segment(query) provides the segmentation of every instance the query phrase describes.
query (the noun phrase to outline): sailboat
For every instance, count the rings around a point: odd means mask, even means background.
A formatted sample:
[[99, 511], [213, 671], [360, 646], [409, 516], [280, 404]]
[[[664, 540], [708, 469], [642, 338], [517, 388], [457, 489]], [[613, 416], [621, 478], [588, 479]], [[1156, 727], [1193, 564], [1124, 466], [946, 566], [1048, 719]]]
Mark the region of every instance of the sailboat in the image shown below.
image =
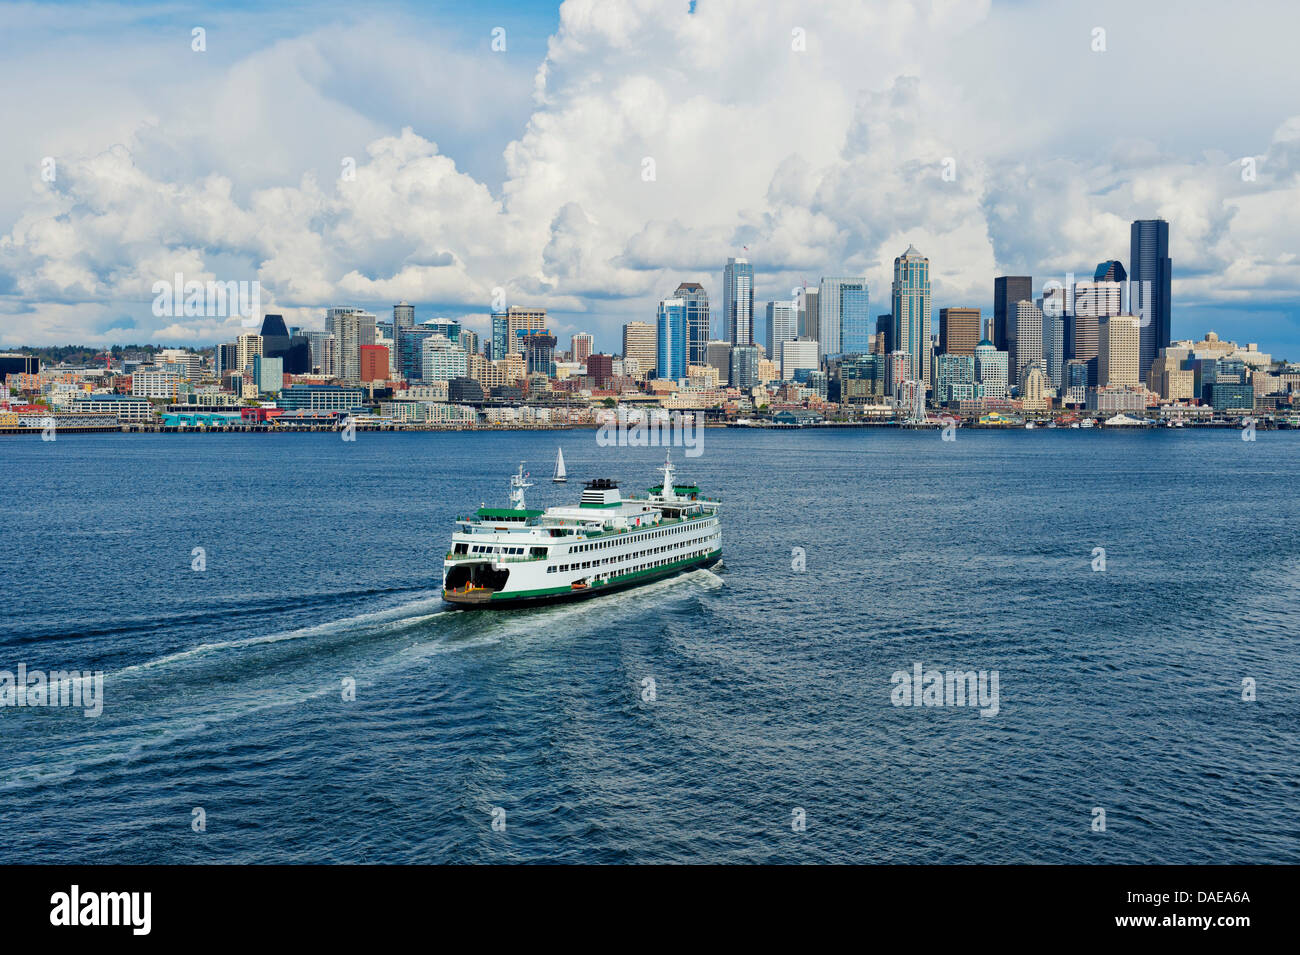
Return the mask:
[[557, 451], [557, 457], [555, 467], [555, 471], [553, 479], [553, 483], [566, 483], [567, 481], [565, 466], [561, 447]]

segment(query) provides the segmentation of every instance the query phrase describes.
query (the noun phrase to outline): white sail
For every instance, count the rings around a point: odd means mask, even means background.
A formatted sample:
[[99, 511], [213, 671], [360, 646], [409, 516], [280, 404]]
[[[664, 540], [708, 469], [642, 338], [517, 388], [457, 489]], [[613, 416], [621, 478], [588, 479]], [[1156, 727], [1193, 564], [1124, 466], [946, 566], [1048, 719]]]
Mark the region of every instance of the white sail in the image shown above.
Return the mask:
[[555, 483], [565, 483], [567, 480], [565, 466], [562, 452], [562, 448], [557, 450], [557, 456], [553, 481]]

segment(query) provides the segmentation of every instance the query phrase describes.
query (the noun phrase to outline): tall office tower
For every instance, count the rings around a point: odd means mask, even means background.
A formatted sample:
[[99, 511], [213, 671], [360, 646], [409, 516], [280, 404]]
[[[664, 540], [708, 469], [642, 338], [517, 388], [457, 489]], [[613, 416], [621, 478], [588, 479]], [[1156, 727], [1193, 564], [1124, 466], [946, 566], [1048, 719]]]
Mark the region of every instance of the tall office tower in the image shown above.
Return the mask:
[[1114, 385], [1138, 385], [1142, 380], [1140, 372], [1140, 355], [1141, 341], [1139, 316], [1129, 315], [1108, 316], [1100, 323], [1100, 338], [1098, 362], [1098, 387]]
[[1171, 282], [1172, 268], [1168, 245], [1169, 240], [1168, 223], [1162, 219], [1134, 221], [1131, 226], [1129, 278], [1135, 285], [1138, 301], [1129, 303], [1129, 312], [1140, 316], [1140, 375], [1144, 381], [1147, 373], [1159, 350], [1169, 346], [1171, 339]]
[[263, 354], [263, 343], [261, 335], [244, 334], [237, 337], [236, 344], [236, 370], [243, 372], [251, 369], [254, 357]]
[[332, 378], [337, 377], [337, 342], [333, 335], [327, 331], [310, 330], [305, 333], [309, 344], [310, 354], [309, 361], [310, 369], [313, 373]]
[[571, 346], [572, 361], [585, 365], [593, 350], [594, 338], [590, 333], [582, 332], [572, 335]]
[[1127, 282], [1127, 273], [1122, 263], [1118, 260], [1108, 260], [1098, 264], [1095, 270], [1093, 282]]
[[894, 351], [893, 342], [893, 316], [889, 314], [877, 316], [876, 325], [876, 353], [884, 355], [888, 355]]
[[753, 266], [744, 258], [729, 258], [724, 269], [723, 280], [723, 312], [724, 334], [732, 345], [749, 345], [753, 343]]
[[290, 336], [281, 314], [265, 314], [260, 333], [263, 341], [261, 354], [265, 357], [285, 358], [289, 350]]
[[360, 382], [360, 349], [362, 345], [373, 345], [375, 341], [375, 316], [361, 309], [342, 307], [334, 307], [327, 310], [326, 328], [335, 336], [337, 353], [337, 376], [344, 381]]
[[493, 314], [491, 318], [492, 329], [491, 334], [489, 357], [494, 361], [504, 359], [508, 353], [508, 322], [505, 314]]
[[1033, 302], [1025, 300], [1012, 303], [1008, 315], [1009, 325], [1016, 348], [1014, 355], [1014, 364], [1009, 370], [1014, 373], [1010, 383], [1019, 386], [1024, 384], [1026, 370], [1033, 365], [1042, 366], [1043, 356], [1043, 313]]
[[677, 298], [662, 300], [658, 307], [656, 333], [656, 377], [676, 381], [686, 377], [687, 359], [687, 306], [685, 300]]
[[466, 350], [467, 354], [478, 354], [480, 345], [479, 334], [473, 330], [461, 328], [456, 342]]
[[690, 282], [682, 282], [677, 288], [672, 297], [684, 300], [686, 311], [687, 364], [703, 364], [706, 346], [710, 338], [710, 315], [708, 294], [700, 283]]
[[869, 312], [869, 292], [865, 277], [823, 277], [819, 289], [819, 318], [818, 332], [824, 357], [832, 357], [844, 354], [863, 354], [869, 351], [872, 328]]
[[797, 332], [798, 336], [817, 340], [820, 322], [819, 303], [820, 295], [817, 289], [808, 289], [805, 285], [800, 294], [801, 298]]
[[732, 345], [730, 353], [729, 385], [733, 387], [744, 390], [751, 389], [759, 385], [758, 374], [759, 350], [757, 346], [750, 344]]
[[657, 335], [655, 326], [644, 322], [633, 321], [623, 325], [623, 359], [633, 359], [637, 364], [636, 378], [644, 378], [655, 370], [657, 361]]
[[430, 337], [439, 333], [438, 329], [429, 324], [420, 324], [412, 327], [400, 329], [400, 338], [397, 344], [398, 353], [396, 370], [399, 376], [410, 382], [421, 380], [423, 375], [423, 366], [424, 342]]
[[214, 356], [214, 374], [219, 381], [224, 373], [237, 369], [237, 343], [224, 343], [216, 345]]
[[980, 309], [969, 307], [950, 307], [940, 309], [939, 336], [939, 352], [946, 354], [973, 355], [975, 348], [983, 337], [983, 333]]
[[908, 378], [923, 382], [928, 381], [931, 332], [931, 293], [929, 273], [929, 261], [910, 244], [905, 253], [894, 260], [894, 275], [891, 291], [893, 323], [893, 342], [896, 351], [904, 351], [910, 356], [911, 366]]
[[724, 340], [712, 340], [706, 347], [706, 363], [718, 371], [719, 384], [724, 386], [729, 384], [730, 378], [730, 361], [731, 343]]
[[[1089, 282], [1076, 282], [1072, 291], [1072, 296], [1067, 297], [1066, 358], [1087, 363], [1089, 371], [1089, 386], [1096, 387], [1098, 383], [1099, 326], [1103, 319], [1123, 313], [1123, 284], [1119, 281], [1095, 281]], [[1067, 302], [1069, 297], [1073, 299], [1072, 303]]]
[[1007, 352], [1011, 363], [1014, 369], [1015, 351], [1014, 340], [1010, 337], [1013, 330], [1009, 327], [1011, 308], [1016, 302], [1033, 299], [1032, 276], [1000, 276], [995, 278], [993, 328], [994, 332], [992, 342], [995, 348]]
[[975, 378], [980, 387], [980, 393], [984, 398], [1005, 399], [1009, 394], [1009, 357], [1006, 351], [996, 349], [991, 341], [984, 338], [975, 349]]
[[414, 327], [415, 321], [415, 308], [405, 300], [393, 306], [393, 317], [392, 321], [394, 342], [398, 339], [401, 329]]
[[1062, 375], [1066, 359], [1065, 308], [1065, 289], [1058, 287], [1044, 290], [1044, 296], [1037, 301], [1042, 318], [1042, 350], [1044, 370], [1053, 387], [1058, 389], [1062, 387]]
[[771, 301], [766, 304], [766, 344], [768, 356], [775, 361], [780, 360], [782, 343], [798, 338], [798, 302]]
[[780, 358], [780, 378], [785, 381], [794, 381], [799, 370], [816, 371], [820, 368], [819, 343], [807, 338], [786, 339], [781, 343]]
[[554, 352], [557, 339], [544, 330], [533, 330], [522, 334], [521, 339], [526, 371], [530, 375], [537, 375], [549, 377], [553, 375]]
[[546, 330], [546, 309], [529, 308], [518, 306], [509, 306], [506, 313], [506, 332], [507, 338], [506, 347], [508, 353], [523, 353], [523, 335], [530, 332]]

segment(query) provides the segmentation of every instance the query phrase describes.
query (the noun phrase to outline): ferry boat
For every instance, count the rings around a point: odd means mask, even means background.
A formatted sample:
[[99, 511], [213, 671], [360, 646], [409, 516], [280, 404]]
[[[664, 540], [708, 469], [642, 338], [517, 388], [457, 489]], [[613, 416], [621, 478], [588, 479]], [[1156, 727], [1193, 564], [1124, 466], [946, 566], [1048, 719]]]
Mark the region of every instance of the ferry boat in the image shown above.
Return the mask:
[[497, 608], [540, 604], [599, 596], [715, 564], [721, 557], [720, 501], [702, 496], [697, 485], [678, 483], [669, 451], [661, 483], [649, 488], [645, 496], [622, 496], [616, 482], [605, 477], [586, 482], [578, 505], [528, 509], [524, 498], [529, 484], [522, 464], [510, 483], [509, 508], [480, 507], [473, 517], [458, 519], [444, 563], [443, 600], [467, 608]]

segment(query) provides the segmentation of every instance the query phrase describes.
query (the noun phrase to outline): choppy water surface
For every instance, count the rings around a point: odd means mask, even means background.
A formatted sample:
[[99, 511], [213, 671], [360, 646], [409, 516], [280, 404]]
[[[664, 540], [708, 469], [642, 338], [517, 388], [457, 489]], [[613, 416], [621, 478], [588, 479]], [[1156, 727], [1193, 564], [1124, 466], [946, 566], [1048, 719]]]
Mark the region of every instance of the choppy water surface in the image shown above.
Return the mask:
[[[1296, 480], [1300, 435], [1261, 432], [1252, 444], [1232, 432], [963, 432], [949, 444], [933, 433], [708, 431], [701, 458], [677, 458], [682, 474], [725, 497], [724, 565], [582, 604], [524, 611], [452, 612], [437, 597], [440, 565], [453, 519], [483, 502], [504, 504], [507, 474], [524, 458], [538, 480], [530, 504], [571, 502], [579, 487], [553, 488], [545, 478], [561, 444], [573, 479], [612, 475], [634, 490], [652, 484], [660, 450], [597, 447], [593, 433], [359, 435], [352, 445], [333, 435], [91, 436], [0, 440], [7, 482], [0, 496], [0, 669], [104, 670], [104, 713], [90, 720], [74, 710], [0, 708], [0, 860], [7, 862], [665, 862], [1300, 862], [1300, 665]], [[998, 715], [966, 707], [894, 707], [890, 676], [919, 662], [928, 668], [999, 671]], [[191, 570], [194, 547], [206, 550], [206, 571]], [[1094, 808], [1106, 810], [1106, 832], [1092, 832]], [[1255, 680], [1257, 700], [1242, 701], [1243, 679]], [[205, 810], [206, 832], [191, 829], [194, 808]], [[791, 569], [795, 547], [806, 552], [806, 571]], [[505, 810], [505, 831], [491, 828], [493, 808]]]

